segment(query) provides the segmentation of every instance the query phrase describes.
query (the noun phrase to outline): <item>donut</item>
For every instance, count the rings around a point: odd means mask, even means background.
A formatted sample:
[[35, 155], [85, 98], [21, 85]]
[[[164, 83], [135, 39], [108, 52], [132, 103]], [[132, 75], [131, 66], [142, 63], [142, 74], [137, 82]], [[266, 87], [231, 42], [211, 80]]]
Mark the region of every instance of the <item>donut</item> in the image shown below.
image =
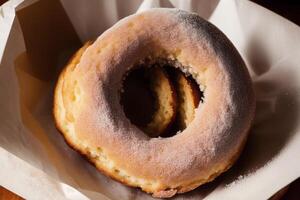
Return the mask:
[[[192, 190], [203, 184], [211, 181], [231, 167], [242, 151], [254, 116], [255, 106], [255, 99], [251, 79], [244, 62], [238, 52], [228, 38], [216, 27], [195, 14], [176, 9], [167, 9], [157, 8], [129, 16], [121, 20], [97, 38], [95, 42], [84, 50], [81, 56], [66, 67], [60, 75], [55, 89], [54, 100], [54, 116], [57, 127], [63, 135], [69, 145], [84, 155], [103, 173], [127, 185], [140, 188], [156, 197], [164, 198], [171, 197], [178, 193], [184, 193]], [[123, 79], [127, 72], [147, 60], [157, 64], [164, 63], [180, 70], [194, 79], [203, 93], [203, 100], [195, 110], [193, 120], [179, 133], [170, 137], [150, 137], [128, 119], [125, 114], [120, 101]]]

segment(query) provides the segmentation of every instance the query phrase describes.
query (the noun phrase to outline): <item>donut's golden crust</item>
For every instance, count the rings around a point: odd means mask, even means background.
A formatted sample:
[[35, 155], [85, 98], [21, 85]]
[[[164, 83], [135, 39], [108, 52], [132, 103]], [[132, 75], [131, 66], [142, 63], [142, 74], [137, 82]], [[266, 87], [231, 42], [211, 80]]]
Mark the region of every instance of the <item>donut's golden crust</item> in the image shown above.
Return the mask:
[[[69, 65], [61, 74], [55, 90], [54, 113], [57, 126], [71, 146], [87, 156], [96, 166], [100, 170], [119, 181], [131, 186], [137, 187], [158, 197], [169, 197], [177, 193], [187, 192], [213, 179], [232, 165], [240, 153], [247, 136], [254, 115], [255, 101], [250, 78], [244, 63], [238, 53], [228, 39], [215, 27], [196, 15], [174, 9], [153, 9], [142, 13], [130, 16], [118, 22], [115, 26], [104, 33], [85, 51], [77, 65]], [[129, 122], [122, 110], [119, 100], [119, 92], [124, 74], [132, 66], [149, 55], [171, 59], [175, 59], [183, 65], [185, 70], [189, 71], [204, 89], [204, 103], [196, 110], [194, 119], [182, 133], [169, 138], [150, 138]]]

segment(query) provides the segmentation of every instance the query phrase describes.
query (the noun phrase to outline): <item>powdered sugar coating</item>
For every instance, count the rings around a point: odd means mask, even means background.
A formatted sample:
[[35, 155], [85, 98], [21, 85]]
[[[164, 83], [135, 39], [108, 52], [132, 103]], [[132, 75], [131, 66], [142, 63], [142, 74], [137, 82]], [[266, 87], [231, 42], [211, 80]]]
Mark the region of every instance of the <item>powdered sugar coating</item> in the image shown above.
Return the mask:
[[[84, 52], [78, 65], [73, 69], [64, 74], [62, 86], [56, 90], [63, 97], [55, 99], [55, 103], [64, 108], [66, 113], [71, 112], [74, 119], [71, 123], [74, 130], [71, 137], [68, 133], [62, 131], [69, 142], [84, 153], [86, 146], [94, 152], [99, 148], [111, 162], [115, 169], [125, 174], [121, 180], [104, 166], [98, 167], [108, 174], [132, 186], [138, 186], [146, 191], [163, 196], [162, 191], [172, 189], [172, 193], [188, 191], [210, 180], [230, 167], [238, 155], [244, 143], [254, 115], [255, 103], [253, 91], [250, 78], [244, 63], [236, 50], [226, 36], [214, 26], [197, 15], [175, 9], [160, 9], [151, 10], [130, 16], [120, 21], [104, 33]], [[204, 102], [195, 113], [195, 118], [183, 132], [170, 138], [150, 138], [131, 123], [126, 117], [120, 104], [120, 93], [124, 74], [135, 64], [148, 56], [175, 59], [186, 67], [186, 71], [192, 74], [199, 84], [205, 87], [205, 97]], [[74, 90], [74, 81], [81, 92], [79, 100], [75, 103], [70, 100], [70, 92]], [[145, 180], [135, 184], [129, 177], [135, 177], [135, 180]], [[56, 118], [58, 126], [64, 126], [61, 119]]]

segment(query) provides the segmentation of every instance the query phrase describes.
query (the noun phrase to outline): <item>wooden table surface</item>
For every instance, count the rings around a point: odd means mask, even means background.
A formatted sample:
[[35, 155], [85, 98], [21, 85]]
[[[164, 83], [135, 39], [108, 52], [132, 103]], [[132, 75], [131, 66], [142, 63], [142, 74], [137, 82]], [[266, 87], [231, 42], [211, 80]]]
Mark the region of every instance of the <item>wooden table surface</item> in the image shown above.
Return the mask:
[[[299, 25], [300, 27], [300, 0], [299, 1], [295, 0], [284, 0], [286, 1], [278, 0], [252, 0], [255, 2], [260, 5], [265, 7], [290, 20]], [[300, 178], [299, 178], [288, 186], [288, 187], [280, 192], [273, 198], [270, 199], [275, 200], [300, 200]], [[6, 189], [0, 186], [0, 200], [22, 200], [22, 198]], [[0, 0], [0, 5], [7, 1], [5, 0]]]

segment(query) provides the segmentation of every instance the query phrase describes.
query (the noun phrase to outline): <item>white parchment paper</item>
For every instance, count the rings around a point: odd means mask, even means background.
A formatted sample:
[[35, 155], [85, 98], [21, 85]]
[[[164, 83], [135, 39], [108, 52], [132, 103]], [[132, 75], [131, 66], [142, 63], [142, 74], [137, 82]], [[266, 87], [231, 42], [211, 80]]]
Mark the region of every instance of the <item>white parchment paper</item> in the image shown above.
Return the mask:
[[219, 0], [147, 0], [113, 1], [103, 0], [12, 0], [0, 7], [0, 153], [0, 184], [27, 199], [108, 199], [112, 200], [123, 199], [151, 199], [153, 198], [137, 189], [129, 188], [102, 175], [80, 155], [67, 146], [62, 137], [55, 128], [52, 113], [53, 89], [59, 73], [71, 54], [85, 41], [94, 39], [120, 19], [134, 13], [153, 7], [175, 7], [195, 12], [221, 29], [234, 44], [246, 62], [252, 77], [257, 99], [257, 108], [255, 122], [245, 149], [237, 163], [227, 172], [212, 182], [184, 195], [177, 195], [174, 199], [267, 199], [278, 190], [300, 176], [300, 57], [300, 28], [287, 20], [249, 1]]

